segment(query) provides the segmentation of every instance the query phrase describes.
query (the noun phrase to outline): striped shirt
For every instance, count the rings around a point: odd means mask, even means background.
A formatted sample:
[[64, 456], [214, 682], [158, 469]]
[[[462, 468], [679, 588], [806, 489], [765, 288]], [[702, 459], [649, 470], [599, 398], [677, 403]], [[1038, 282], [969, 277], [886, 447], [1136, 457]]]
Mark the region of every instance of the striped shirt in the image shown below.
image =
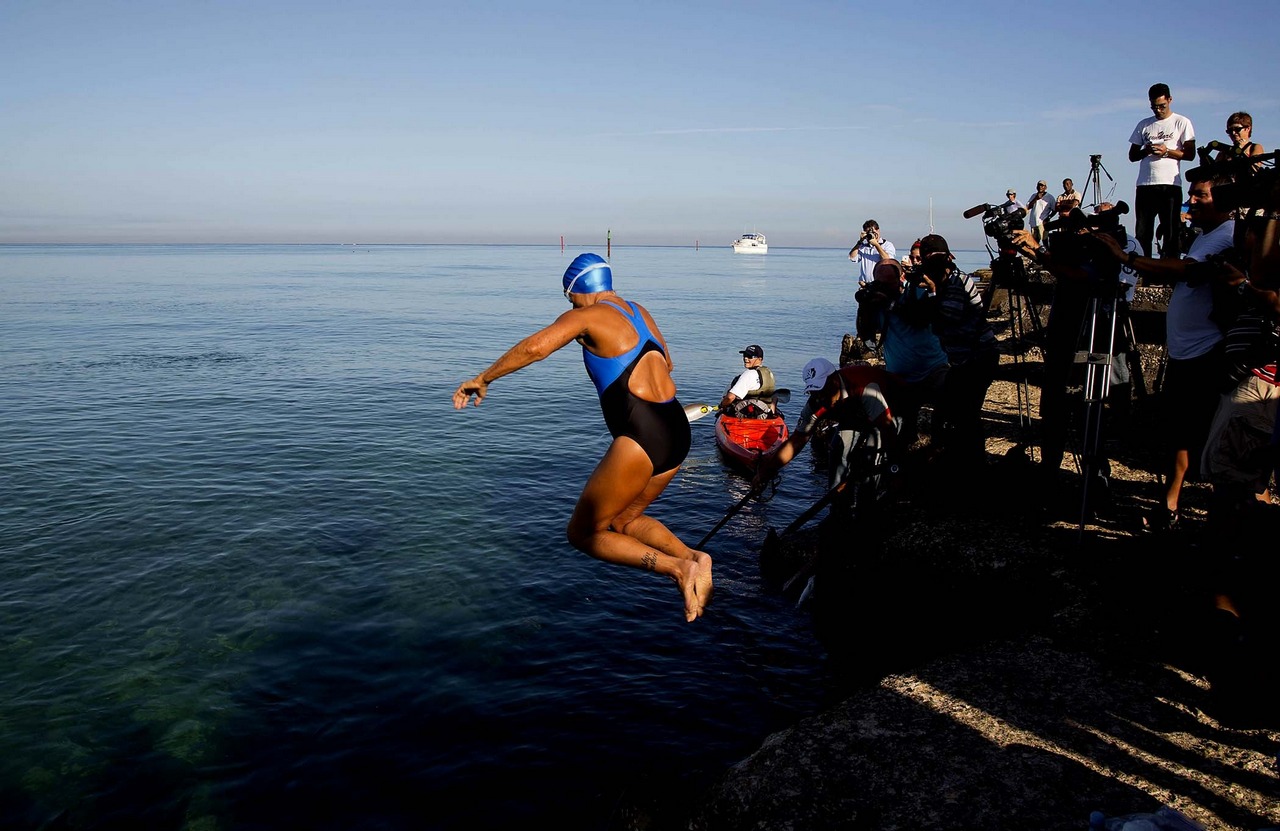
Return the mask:
[[1228, 373], [1228, 386], [1234, 386], [1251, 374], [1272, 385], [1277, 385], [1276, 363], [1280, 355], [1280, 323], [1271, 309], [1262, 307], [1255, 298], [1227, 288], [1215, 298], [1215, 315], [1224, 321], [1224, 351]]
[[975, 279], [955, 268], [938, 286], [938, 314], [933, 326], [952, 366], [962, 365], [975, 356], [996, 351], [996, 338], [993, 328], [987, 319], [985, 305]]

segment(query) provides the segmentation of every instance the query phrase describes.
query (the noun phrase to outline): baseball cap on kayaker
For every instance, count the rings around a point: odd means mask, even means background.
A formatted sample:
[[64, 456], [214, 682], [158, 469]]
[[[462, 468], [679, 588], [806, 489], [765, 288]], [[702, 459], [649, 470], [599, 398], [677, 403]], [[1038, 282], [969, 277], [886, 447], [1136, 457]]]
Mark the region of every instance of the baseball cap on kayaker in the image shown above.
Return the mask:
[[740, 351], [740, 354], [747, 358], [759, 358], [763, 359], [764, 355], [763, 349], [758, 345], [753, 344]]
[[566, 270], [563, 277], [564, 293], [566, 297], [571, 293], [586, 294], [612, 290], [612, 272], [608, 262], [595, 253], [585, 253], [577, 256]]
[[827, 359], [819, 357], [811, 360], [805, 364], [802, 375], [804, 382], [804, 391], [808, 393], [820, 390], [824, 387], [829, 376], [836, 371], [835, 365]]

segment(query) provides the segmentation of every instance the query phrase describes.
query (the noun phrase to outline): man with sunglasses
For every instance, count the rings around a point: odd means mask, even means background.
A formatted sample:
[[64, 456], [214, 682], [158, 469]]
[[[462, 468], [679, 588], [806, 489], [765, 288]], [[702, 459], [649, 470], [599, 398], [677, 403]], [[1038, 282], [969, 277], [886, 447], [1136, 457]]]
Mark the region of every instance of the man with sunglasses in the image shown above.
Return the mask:
[[1151, 257], [1153, 235], [1160, 240], [1160, 254], [1162, 258], [1176, 259], [1180, 257], [1180, 224], [1179, 209], [1183, 199], [1180, 161], [1195, 162], [1194, 127], [1189, 119], [1171, 111], [1172, 98], [1169, 87], [1161, 82], [1151, 86], [1148, 93], [1152, 115], [1138, 122], [1130, 137], [1129, 161], [1139, 163], [1134, 202], [1135, 222], [1135, 237], [1142, 247], [1144, 256]]

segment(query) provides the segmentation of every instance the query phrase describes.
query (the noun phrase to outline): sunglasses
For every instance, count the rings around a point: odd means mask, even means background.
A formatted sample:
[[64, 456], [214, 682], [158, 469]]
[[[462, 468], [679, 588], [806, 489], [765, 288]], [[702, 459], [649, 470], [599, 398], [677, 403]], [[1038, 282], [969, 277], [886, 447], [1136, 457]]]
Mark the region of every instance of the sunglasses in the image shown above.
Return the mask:
[[1230, 125], [1226, 128], [1226, 132], [1230, 134], [1240, 132], [1247, 128], [1242, 125]]

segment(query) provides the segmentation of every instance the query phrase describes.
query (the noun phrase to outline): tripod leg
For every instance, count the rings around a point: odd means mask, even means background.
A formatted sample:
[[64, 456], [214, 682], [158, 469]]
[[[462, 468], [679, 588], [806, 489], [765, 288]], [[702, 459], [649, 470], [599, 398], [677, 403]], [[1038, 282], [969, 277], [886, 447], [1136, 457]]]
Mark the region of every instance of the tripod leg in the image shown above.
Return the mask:
[[1126, 311], [1123, 315], [1122, 328], [1126, 357], [1135, 395], [1140, 399], [1145, 398], [1148, 394], [1136, 335], [1131, 318]]
[[1103, 448], [1103, 417], [1110, 393], [1117, 341], [1117, 317], [1119, 300], [1114, 297], [1104, 300], [1096, 297], [1090, 300], [1091, 318], [1089, 344], [1090, 350], [1088, 372], [1085, 388], [1086, 420], [1084, 442], [1082, 453], [1083, 493], [1081, 503], [1081, 530], [1098, 497], [1105, 499], [1110, 495], [1110, 465]]
[[1011, 339], [1013, 343], [1013, 351], [1018, 369], [1016, 376], [1017, 404], [1020, 433], [1025, 443], [1030, 446], [1031, 421], [1029, 385], [1023, 351], [1025, 347], [1023, 319], [1022, 296], [1010, 288], [1007, 301], [1009, 310]]

